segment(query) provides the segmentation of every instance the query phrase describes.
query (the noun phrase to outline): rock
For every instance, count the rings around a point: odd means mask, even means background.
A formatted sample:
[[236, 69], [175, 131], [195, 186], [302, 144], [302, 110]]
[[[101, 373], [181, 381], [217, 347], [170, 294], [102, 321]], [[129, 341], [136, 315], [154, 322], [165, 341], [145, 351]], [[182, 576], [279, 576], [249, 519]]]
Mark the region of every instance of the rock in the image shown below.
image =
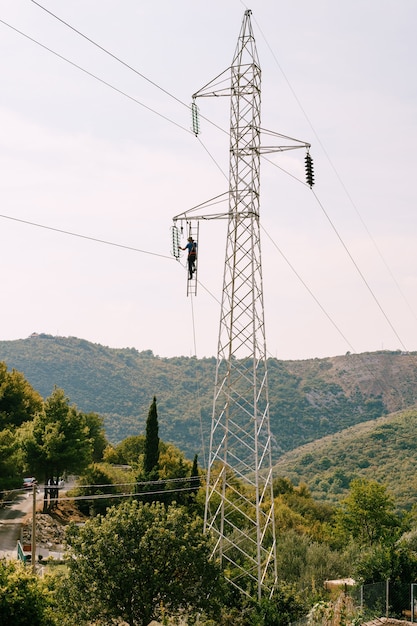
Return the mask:
[[[36, 545], [41, 547], [54, 548], [63, 548], [65, 536], [65, 528], [53, 519], [50, 515], [37, 512], [36, 515]], [[27, 518], [22, 528], [22, 543], [29, 544], [31, 543], [32, 535], [32, 518]]]

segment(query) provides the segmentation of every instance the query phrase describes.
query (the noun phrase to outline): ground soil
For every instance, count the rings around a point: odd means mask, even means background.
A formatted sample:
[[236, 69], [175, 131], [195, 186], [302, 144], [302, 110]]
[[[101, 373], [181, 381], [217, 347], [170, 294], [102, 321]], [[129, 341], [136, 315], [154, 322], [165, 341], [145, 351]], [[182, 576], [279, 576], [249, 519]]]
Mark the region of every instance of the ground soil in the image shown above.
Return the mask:
[[89, 518], [79, 511], [74, 502], [70, 500], [67, 500], [62, 502], [58, 502], [58, 507], [49, 512], [49, 514], [53, 519], [62, 524], [65, 525], [69, 524], [70, 522], [81, 523], [85, 522]]
[[[80, 512], [73, 501], [67, 500], [58, 503], [57, 507], [47, 513], [42, 513], [42, 502], [38, 504], [36, 516], [36, 527], [37, 545], [51, 549], [63, 549], [65, 537], [65, 528], [70, 522], [74, 522], [78, 524], [85, 522], [88, 518]], [[32, 515], [28, 513], [25, 518], [22, 525], [21, 537], [24, 544], [30, 544], [32, 532]]]

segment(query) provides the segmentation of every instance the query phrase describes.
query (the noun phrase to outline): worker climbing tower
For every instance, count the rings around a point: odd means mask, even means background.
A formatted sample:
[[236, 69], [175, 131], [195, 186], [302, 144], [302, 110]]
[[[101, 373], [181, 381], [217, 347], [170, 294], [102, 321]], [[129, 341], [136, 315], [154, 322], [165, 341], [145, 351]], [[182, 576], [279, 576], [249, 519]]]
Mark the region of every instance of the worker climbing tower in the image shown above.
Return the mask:
[[222, 74], [193, 95], [193, 127], [197, 125], [196, 98], [226, 96], [230, 97], [230, 145], [229, 190], [225, 195], [228, 205], [226, 213], [194, 215], [195, 210], [219, 204], [219, 197], [174, 218], [174, 224], [179, 220], [227, 219], [227, 235], [216, 371], [207, 478], [205, 516], [205, 530], [215, 537], [213, 556], [219, 559], [229, 581], [239, 590], [252, 596], [272, 595], [277, 578], [276, 549], [272, 479], [272, 440], [270, 428], [260, 229], [260, 160], [262, 152], [272, 152], [310, 146], [304, 142], [279, 147], [261, 146], [261, 134], [283, 138], [284, 136], [261, 129], [261, 72], [251, 22], [251, 10], [246, 10], [244, 16], [232, 65], [226, 71], [228, 81], [225, 85]]

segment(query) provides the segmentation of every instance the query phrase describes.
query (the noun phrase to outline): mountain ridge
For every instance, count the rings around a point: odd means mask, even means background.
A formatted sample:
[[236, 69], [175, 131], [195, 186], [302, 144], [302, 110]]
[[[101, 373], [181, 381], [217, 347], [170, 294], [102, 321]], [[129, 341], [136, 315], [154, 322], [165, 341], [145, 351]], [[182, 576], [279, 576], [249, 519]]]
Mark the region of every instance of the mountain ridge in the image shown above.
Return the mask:
[[[153, 354], [151, 350], [140, 352], [134, 348], [111, 348], [73, 337], [59, 337], [43, 334], [35, 334], [28, 338], [10, 341], [0, 341], [0, 360], [5, 362], [8, 368], [20, 370], [30, 383], [44, 398], [51, 394], [54, 386], [60, 387], [80, 411], [98, 413], [103, 416], [108, 439], [115, 444], [129, 435], [143, 432], [149, 406], [155, 394], [157, 398], [160, 436], [178, 446], [191, 458], [195, 454], [204, 455], [204, 442], [209, 438], [216, 358], [176, 357], [162, 358]], [[323, 358], [286, 361], [270, 358], [268, 364], [271, 431], [274, 437], [273, 456], [275, 462], [285, 453], [307, 443], [356, 425], [413, 406], [417, 400], [417, 353], [403, 353], [399, 351], [380, 351]]]

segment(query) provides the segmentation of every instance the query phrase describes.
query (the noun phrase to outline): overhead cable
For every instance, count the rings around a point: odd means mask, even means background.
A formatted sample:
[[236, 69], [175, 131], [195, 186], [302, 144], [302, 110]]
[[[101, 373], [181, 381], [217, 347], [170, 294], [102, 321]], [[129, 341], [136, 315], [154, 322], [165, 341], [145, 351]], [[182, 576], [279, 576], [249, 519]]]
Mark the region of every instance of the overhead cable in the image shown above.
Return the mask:
[[72, 236], [96, 242], [129, 250], [172, 260], [173, 257], [145, 250], [139, 249], [134, 247], [105, 240], [57, 228], [34, 222], [2, 214], [0, 214], [0, 218], [6, 219], [17, 222], [63, 234]]
[[[90, 43], [115, 60], [133, 72], [153, 86], [158, 89], [177, 102], [191, 111], [192, 107], [184, 102], [157, 83], [146, 76], [131, 65], [123, 60], [119, 57], [108, 50], [86, 35], [64, 20], [42, 5], [34, 0], [30, 0], [34, 4], [46, 12], [52, 17], [60, 22]], [[213, 122], [211, 120], [200, 115], [200, 117], [218, 129], [225, 133], [226, 131]], [[188, 132], [193, 132], [190, 130], [184, 129]]]
[[103, 79], [57, 52], [3, 20], [0, 18], [0, 23], [1, 23], [22, 36], [59, 58], [74, 67], [120, 94], [144, 108], [188, 133], [193, 134], [191, 130], [186, 128], [173, 120], [153, 109], [137, 99]]
[[[349, 192], [329, 154], [321, 140], [295, 91], [286, 75], [266, 37], [262, 31], [259, 24], [254, 20], [274, 60], [282, 75], [296, 102], [312, 131], [320, 146], [345, 194], [363, 226], [374, 247], [391, 277], [399, 292], [414, 318], [417, 319], [417, 316], [410, 303], [400, 286], [393, 272], [389, 266], [383, 254], [372, 235], [352, 197]], [[245, 7], [245, 3], [241, 1]]]
[[388, 316], [375, 294], [358, 265], [347, 246], [343, 240], [325, 209], [323, 205], [314, 191], [312, 191], [313, 194], [322, 211], [349, 257], [350, 259], [375, 302], [398, 340], [404, 351], [408, 351], [400, 336]]

